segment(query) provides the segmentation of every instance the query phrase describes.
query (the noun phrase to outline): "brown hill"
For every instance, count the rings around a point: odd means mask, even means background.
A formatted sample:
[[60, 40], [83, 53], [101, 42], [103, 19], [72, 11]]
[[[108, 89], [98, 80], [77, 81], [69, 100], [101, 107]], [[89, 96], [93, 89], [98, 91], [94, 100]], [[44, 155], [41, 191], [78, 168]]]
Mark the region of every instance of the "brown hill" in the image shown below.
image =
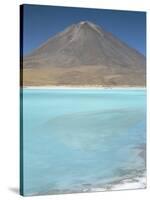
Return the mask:
[[93, 85], [106, 86], [145, 86], [146, 68], [146, 61], [144, 56], [111, 34], [107, 32], [100, 27], [90, 22], [80, 22], [69, 27], [62, 32], [51, 38], [28, 56], [24, 57], [23, 64], [23, 82], [24, 86], [49, 85], [77, 85], [84, 86], [88, 85], [95, 86]]

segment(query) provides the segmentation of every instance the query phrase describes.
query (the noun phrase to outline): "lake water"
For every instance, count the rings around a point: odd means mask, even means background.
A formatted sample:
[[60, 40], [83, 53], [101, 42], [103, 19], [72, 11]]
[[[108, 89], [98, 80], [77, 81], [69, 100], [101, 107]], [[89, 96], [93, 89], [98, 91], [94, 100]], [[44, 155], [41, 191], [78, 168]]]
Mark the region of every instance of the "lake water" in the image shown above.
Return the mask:
[[[24, 190], [24, 195], [30, 195], [53, 194], [79, 192], [95, 191], [103, 189], [112, 190], [113, 186], [125, 180], [139, 182], [136, 178], [143, 177], [145, 172], [145, 155], [146, 133], [146, 89], [140, 89], [137, 90], [133, 89], [52, 89], [23, 89], [23, 146]], [[133, 189], [130, 186], [126, 189]]]

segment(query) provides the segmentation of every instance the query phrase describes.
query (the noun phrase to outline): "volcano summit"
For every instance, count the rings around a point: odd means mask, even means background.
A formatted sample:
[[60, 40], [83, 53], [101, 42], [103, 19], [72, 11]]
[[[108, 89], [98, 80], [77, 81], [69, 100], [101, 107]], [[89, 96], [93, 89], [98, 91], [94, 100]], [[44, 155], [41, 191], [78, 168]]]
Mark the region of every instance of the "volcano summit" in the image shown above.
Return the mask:
[[146, 78], [146, 58], [136, 50], [132, 48], [102, 28], [88, 21], [83, 21], [81, 22], [70, 26], [50, 39], [32, 52], [32, 53], [24, 57], [23, 62], [23, 81], [23, 86], [37, 86], [52, 85], [59, 86], [63, 85], [74, 86], [106, 86], [110, 87], [117, 86], [115, 87], [124, 86], [145, 86]]

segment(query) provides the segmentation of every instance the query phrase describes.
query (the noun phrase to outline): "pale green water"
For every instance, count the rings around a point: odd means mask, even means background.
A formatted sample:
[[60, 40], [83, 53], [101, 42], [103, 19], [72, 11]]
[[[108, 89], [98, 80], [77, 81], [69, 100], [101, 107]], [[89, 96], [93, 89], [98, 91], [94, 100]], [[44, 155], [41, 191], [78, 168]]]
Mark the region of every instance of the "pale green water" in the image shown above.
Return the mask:
[[24, 195], [63, 193], [89, 191], [93, 188], [98, 187], [104, 188], [113, 182], [122, 180], [126, 178], [133, 178], [142, 174], [145, 169], [145, 161], [139, 153], [146, 143], [146, 90], [129, 90], [87, 89], [67, 90], [63, 89], [59, 90], [49, 89], [23, 89], [23, 124], [24, 154]]

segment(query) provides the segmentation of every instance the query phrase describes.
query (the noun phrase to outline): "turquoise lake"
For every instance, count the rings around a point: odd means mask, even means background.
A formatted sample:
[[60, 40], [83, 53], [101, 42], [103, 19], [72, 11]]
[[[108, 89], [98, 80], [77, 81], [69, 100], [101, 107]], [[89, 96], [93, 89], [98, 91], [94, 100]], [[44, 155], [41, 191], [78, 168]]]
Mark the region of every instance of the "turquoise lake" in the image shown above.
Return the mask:
[[134, 178], [142, 176], [145, 171], [145, 157], [146, 135], [146, 89], [22, 89], [23, 97], [23, 134], [23, 169], [24, 195], [30, 195], [53, 194], [79, 192], [94, 191], [94, 188], [107, 188], [123, 180], [128, 179], [133, 180]]

